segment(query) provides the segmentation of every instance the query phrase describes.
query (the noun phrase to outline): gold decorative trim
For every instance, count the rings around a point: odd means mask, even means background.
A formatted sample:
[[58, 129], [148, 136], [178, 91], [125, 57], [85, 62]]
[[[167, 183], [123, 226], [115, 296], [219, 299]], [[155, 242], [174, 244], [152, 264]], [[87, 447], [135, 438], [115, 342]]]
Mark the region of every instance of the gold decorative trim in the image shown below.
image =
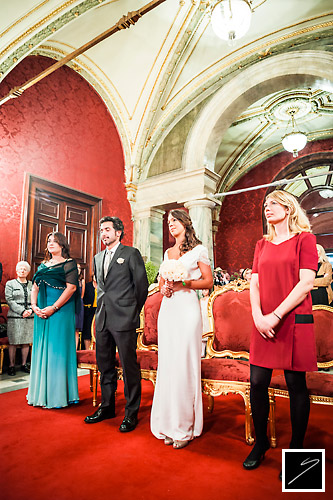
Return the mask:
[[211, 338], [208, 338], [207, 347], [207, 353], [209, 352], [210, 356], [208, 357], [218, 354], [218, 352], [214, 350], [212, 346], [214, 338], [215, 328], [213, 313], [213, 302], [215, 301], [216, 297], [230, 290], [238, 292], [242, 292], [242, 291], [250, 288], [249, 283], [243, 280], [235, 280], [225, 285], [220, 287], [216, 287], [214, 291], [209, 297], [207, 306], [210, 329], [212, 336]]
[[[144, 326], [145, 322], [144, 309], [144, 305], [143, 307], [140, 314], [140, 328], [137, 329], [137, 349], [145, 351], [158, 351], [158, 345], [155, 344], [147, 345], [143, 343]], [[158, 292], [159, 292], [159, 286], [157, 283], [156, 286], [150, 290], [149, 290], [147, 298], [148, 297], [149, 297]]]
[[[80, 74], [80, 69], [86, 70], [86, 74], [92, 77], [90, 82], [107, 107], [115, 122], [121, 140], [124, 148], [125, 163], [130, 163], [130, 152], [129, 150], [131, 142], [131, 134], [129, 129], [126, 124], [126, 118], [123, 112], [119, 107], [117, 99], [114, 98], [110, 89], [91, 67], [87, 65], [77, 58], [67, 64], [67, 66]], [[45, 55], [52, 58], [52, 53], [67, 56], [66, 52], [58, 48], [51, 46], [41, 45], [34, 50], [30, 55]], [[99, 83], [106, 95], [107, 96], [102, 95], [97, 86], [93, 84], [94, 80]], [[111, 84], [117, 94], [119, 95], [111, 81], [100, 68], [96, 66]], [[89, 81], [85, 75], [81, 73], [81, 75], [85, 80]], [[88, 56], [84, 55], [93, 64], [95, 64]], [[129, 143], [127, 152], [125, 142]], [[110, 105], [111, 103], [114, 108], [113, 110]], [[121, 96], [120, 101], [122, 102]], [[125, 109], [127, 111], [126, 106]]]
[[[250, 383], [236, 381], [232, 381], [224, 380], [226, 381], [206, 379], [201, 379], [202, 388], [202, 392], [207, 395], [212, 397], [216, 397], [222, 395], [226, 395], [230, 393], [241, 395], [243, 399], [245, 407], [245, 436], [247, 444], [251, 445], [254, 441], [251, 430], [251, 417], [250, 394]], [[212, 409], [214, 404], [212, 400], [212, 402], [210, 406]]]
[[[176, 36], [173, 41], [171, 46], [163, 62], [157, 75], [149, 96], [146, 102], [146, 104], [139, 123], [137, 128], [137, 132], [134, 141], [134, 143], [136, 143], [147, 109], [152, 97], [154, 91], [163, 68], [164, 68], [172, 50], [174, 47], [179, 37], [181, 32], [189, 17], [194, 7], [192, 6], [189, 10], [184, 21], [181, 26]], [[180, 7], [177, 13], [177, 17], [180, 10], [182, 7], [182, 5], [180, 5]]]
[[43, 25], [49, 21], [58, 14], [70, 6], [78, 0], [69, 0], [57, 8], [49, 14], [39, 21], [18, 37], [5, 48], [0, 54], [0, 59], [9, 51], [16, 45], [25, 38]]
[[[333, 26], [333, 21], [328, 21], [328, 22], [304, 28], [268, 41], [245, 52], [240, 54], [221, 66], [215, 71], [211, 73], [197, 83], [199, 84], [193, 86], [189, 92], [185, 95], [183, 100], [196, 88], [203, 84], [215, 74], [246, 57], [266, 48], [271, 48], [271, 46], [280, 42], [297, 36], [306, 33], [322, 28]], [[280, 29], [264, 35], [264, 36], [251, 41], [239, 48], [216, 61], [196, 75], [183, 86], [174, 96], [162, 106], [166, 108], [176, 97], [180, 93], [201, 75], [207, 72], [211, 68], [215, 66], [232, 55], [238, 53], [243, 49], [259, 41], [283, 31], [317, 19], [319, 19], [333, 15], [331, 14], [326, 14], [322, 16], [316, 16]], [[175, 108], [179, 101], [178, 100], [173, 109]], [[208, 23], [206, 27], [207, 30]]]
[[[314, 395], [310, 395], [309, 397], [311, 402], [316, 404], [320, 404], [333, 405], [333, 397], [322, 396]], [[289, 394], [287, 390], [278, 389], [272, 388], [269, 389], [274, 393], [274, 396], [289, 398]]]
[[[80, 55], [84, 57], [94, 65], [103, 75], [110, 84], [115, 93], [118, 97], [123, 106], [126, 111], [128, 119], [130, 115], [125, 103], [123, 100], [116, 87], [108, 76], [90, 57], [85, 54]], [[72, 61], [76, 61], [77, 65], [81, 66], [86, 69], [89, 73], [93, 75], [94, 77], [101, 85], [110, 96], [113, 100], [114, 105], [116, 106], [116, 100], [113, 95], [109, 91], [108, 87], [106, 87], [104, 81], [99, 78], [96, 73], [92, 70], [91, 66], [88, 66], [77, 58]], [[70, 53], [53, 46], [47, 45], [42, 45], [37, 47], [34, 53], [38, 52], [39, 49], [44, 50], [48, 50], [52, 52], [58, 53], [64, 56], [66, 56]], [[76, 48], [69, 44], [55, 40], [52, 41], [55, 43], [67, 47], [70, 49], [76, 50]], [[72, 67], [75, 71], [79, 72], [79, 67]], [[123, 114], [118, 105], [119, 114], [123, 116]]]
[[313, 305], [312, 308], [312, 310], [325, 310], [329, 312], [333, 313], [333, 307], [325, 305]]
[[[166, 35], [163, 40], [159, 50], [149, 71], [146, 79], [144, 83], [138, 98], [131, 115], [129, 116], [129, 120], [133, 120], [132, 119], [135, 113], [140, 100], [145, 88], [148, 81], [152, 73], [153, 69], [165, 43], [171, 31], [176, 19], [178, 16], [182, 8], [182, 5], [180, 5], [178, 10], [174, 18]], [[152, 91], [151, 93], [148, 100], [149, 100], [152, 94]], [[165, 61], [165, 59], [162, 65], [162, 66], [162, 68]], [[172, 46], [173, 47], [174, 43]]]
[[40, 3], [40, 4], [33, 8], [29, 11], [23, 16], [17, 20], [13, 22], [10, 26], [0, 33], [0, 38], [2, 38], [4, 36], [13, 28], [29, 17], [29, 16], [48, 3], [51, 0], [45, 0]]

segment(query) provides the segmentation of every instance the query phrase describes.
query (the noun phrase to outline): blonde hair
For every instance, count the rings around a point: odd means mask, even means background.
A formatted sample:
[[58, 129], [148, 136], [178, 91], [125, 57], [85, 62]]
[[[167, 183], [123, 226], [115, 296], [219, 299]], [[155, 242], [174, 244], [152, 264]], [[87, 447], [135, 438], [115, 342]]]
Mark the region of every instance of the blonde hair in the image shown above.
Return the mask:
[[329, 260], [327, 256], [323, 247], [319, 244], [317, 244], [316, 247], [317, 247], [319, 262], [321, 263], [325, 262], [329, 262]]
[[29, 271], [30, 273], [31, 268], [30, 264], [26, 261], [19, 261], [16, 265], [16, 272], [19, 266], [24, 266], [29, 274]]
[[[289, 193], [285, 191], [280, 190], [276, 190], [266, 195], [266, 200], [270, 198], [274, 199], [283, 206], [289, 209], [288, 218], [288, 225], [290, 233], [294, 235], [303, 232], [312, 232], [309, 220], [305, 212], [301, 207], [295, 197]], [[272, 241], [276, 235], [274, 226], [267, 221], [267, 234], [263, 237], [269, 241]]]

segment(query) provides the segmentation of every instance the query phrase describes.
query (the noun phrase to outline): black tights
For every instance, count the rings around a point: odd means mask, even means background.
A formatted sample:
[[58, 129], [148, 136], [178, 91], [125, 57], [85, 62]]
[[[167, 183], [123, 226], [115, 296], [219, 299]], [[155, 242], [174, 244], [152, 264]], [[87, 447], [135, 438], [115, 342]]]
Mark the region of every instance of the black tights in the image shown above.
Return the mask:
[[[284, 373], [290, 400], [290, 411], [292, 434], [290, 445], [291, 449], [303, 448], [303, 443], [308, 423], [310, 408], [310, 403], [308, 391], [306, 384], [305, 372], [285, 370]], [[252, 413], [256, 437], [256, 445], [261, 449], [266, 449], [268, 441], [267, 434], [267, 424], [269, 413], [269, 402], [268, 389], [271, 379], [272, 373], [272, 369], [261, 367], [254, 365], [250, 365], [250, 380], [251, 384], [250, 395]]]

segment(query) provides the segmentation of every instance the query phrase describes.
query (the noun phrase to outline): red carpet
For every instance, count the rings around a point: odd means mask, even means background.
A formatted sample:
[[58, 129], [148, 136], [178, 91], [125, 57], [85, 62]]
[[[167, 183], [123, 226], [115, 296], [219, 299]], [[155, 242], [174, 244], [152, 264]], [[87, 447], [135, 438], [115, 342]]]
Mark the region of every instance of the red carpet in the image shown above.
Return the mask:
[[289, 432], [289, 400], [277, 399], [277, 426], [278, 448], [269, 450], [263, 463], [256, 471], [243, 471], [242, 462], [251, 449], [244, 441], [244, 409], [242, 397], [236, 396], [224, 396], [216, 399], [214, 413], [209, 415], [205, 409], [204, 434], [183, 450], [174, 450], [153, 437], [150, 432], [149, 421], [153, 389], [151, 383], [143, 381], [143, 393], [139, 424], [134, 433], [122, 434], [117, 430], [123, 418], [124, 398], [122, 391], [123, 383], [119, 384], [116, 418], [92, 425], [85, 424], [83, 420], [86, 415], [93, 413], [91, 394], [88, 386], [88, 376], [79, 377], [80, 404], [66, 409], [48, 410], [30, 407], [25, 402], [26, 389], [0, 395], [2, 426], [0, 469], [1, 479], [0, 495], [3, 500], [70, 500], [74, 499], [87, 500], [140, 500], [189, 499], [193, 500], [214, 499], [267, 499], [271, 500], [289, 497], [295, 500], [316, 498], [320, 499], [333, 498], [333, 407], [312, 404], [307, 438], [305, 445], [311, 448], [326, 448], [326, 493], [282, 493], [278, 476], [281, 466], [281, 448], [288, 446]]

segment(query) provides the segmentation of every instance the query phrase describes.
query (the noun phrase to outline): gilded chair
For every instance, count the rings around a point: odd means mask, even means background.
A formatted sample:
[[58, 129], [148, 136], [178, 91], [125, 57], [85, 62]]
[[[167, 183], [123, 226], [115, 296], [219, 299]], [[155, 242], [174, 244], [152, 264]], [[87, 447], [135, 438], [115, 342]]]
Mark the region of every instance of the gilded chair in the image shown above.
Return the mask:
[[249, 351], [252, 320], [249, 292], [249, 284], [243, 281], [235, 281], [217, 289], [211, 295], [208, 302], [208, 314], [211, 332], [205, 335], [208, 339], [205, 359], [201, 361], [202, 375], [202, 387], [203, 393], [209, 396], [209, 410], [213, 412], [214, 402], [214, 397], [230, 393], [242, 395], [245, 406], [245, 435], [247, 444], [252, 444], [254, 440], [251, 433], [250, 384]]
[[[140, 367], [142, 379], [151, 381], [155, 387], [158, 361], [158, 357], [157, 322], [159, 310], [163, 296], [159, 291], [158, 285], [157, 285], [149, 291], [145, 304], [140, 315], [140, 326], [137, 330], [138, 335], [137, 340], [137, 359]], [[121, 379], [123, 378], [122, 370], [118, 354], [117, 353], [118, 371], [118, 378]]]
[[[7, 348], [8, 350], [9, 341], [8, 336], [3, 336], [5, 337], [0, 337], [0, 374], [2, 374], [4, 357], [4, 352]], [[1, 309], [2, 311], [0, 315], [0, 324], [5, 325], [6, 325], [7, 321], [7, 315], [9, 307], [6, 303], [1, 303]]]
[[[315, 305], [313, 308], [314, 324], [317, 354], [317, 365], [319, 370], [333, 368], [333, 307], [322, 305]], [[333, 405], [333, 375], [322, 371], [317, 372], [308, 372], [306, 375], [307, 385], [311, 403]], [[289, 396], [287, 387], [285, 382], [284, 375], [277, 375], [272, 377], [269, 390], [270, 406], [270, 427], [271, 441], [276, 447], [276, 438], [275, 397], [278, 396], [288, 398]]]
[[77, 350], [77, 364], [78, 368], [87, 369], [90, 371], [90, 389], [93, 394], [93, 407], [97, 406], [97, 396], [98, 374], [98, 368], [96, 360], [96, 353], [95, 324], [95, 316], [93, 317], [91, 328], [91, 342], [88, 350]]

